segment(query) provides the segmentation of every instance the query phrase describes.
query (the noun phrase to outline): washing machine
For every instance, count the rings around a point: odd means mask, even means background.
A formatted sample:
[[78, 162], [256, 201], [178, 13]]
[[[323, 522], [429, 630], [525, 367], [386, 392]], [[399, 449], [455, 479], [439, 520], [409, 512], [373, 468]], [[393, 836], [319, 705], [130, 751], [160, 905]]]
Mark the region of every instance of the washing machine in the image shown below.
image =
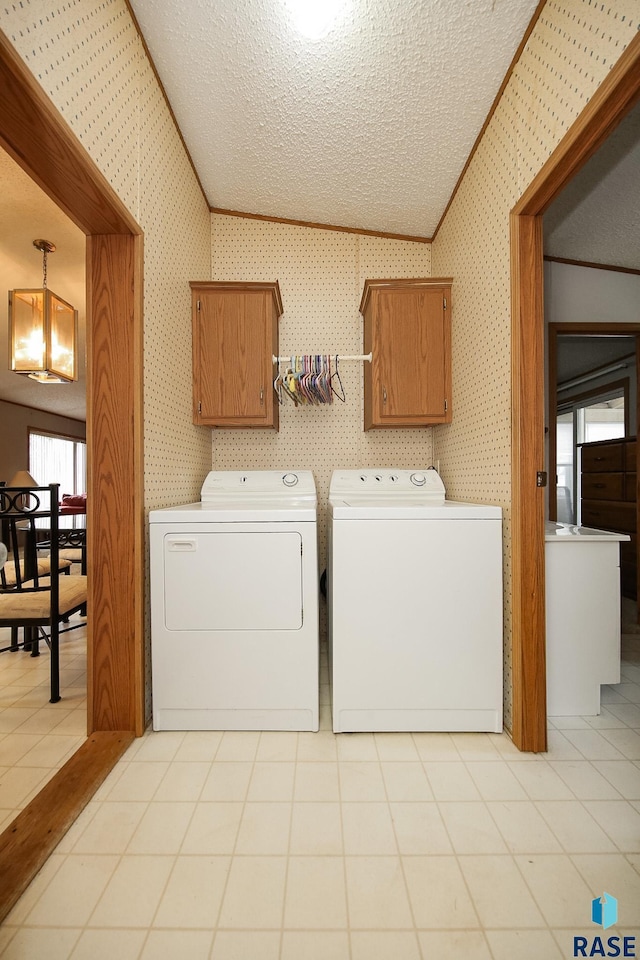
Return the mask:
[[318, 730], [319, 722], [317, 500], [314, 479], [311, 471], [213, 471], [204, 479], [200, 502], [150, 511], [151, 624], [153, 723], [154, 730]]
[[501, 507], [449, 501], [437, 470], [372, 469], [335, 471], [332, 475], [329, 494], [328, 568], [329, 656], [334, 732], [379, 731], [501, 731], [503, 718], [502, 543]]

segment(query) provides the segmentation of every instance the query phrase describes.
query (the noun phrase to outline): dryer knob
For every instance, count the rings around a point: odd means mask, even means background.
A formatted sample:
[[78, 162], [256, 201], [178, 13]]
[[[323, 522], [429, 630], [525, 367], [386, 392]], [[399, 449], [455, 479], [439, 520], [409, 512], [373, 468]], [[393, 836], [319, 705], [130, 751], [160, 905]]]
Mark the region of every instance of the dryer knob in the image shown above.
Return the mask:
[[288, 473], [283, 476], [283, 482], [286, 486], [291, 487], [295, 486], [298, 482], [298, 476], [292, 473]]
[[426, 481], [426, 477], [421, 473], [413, 473], [410, 477], [410, 481], [417, 486], [421, 486], [425, 485]]

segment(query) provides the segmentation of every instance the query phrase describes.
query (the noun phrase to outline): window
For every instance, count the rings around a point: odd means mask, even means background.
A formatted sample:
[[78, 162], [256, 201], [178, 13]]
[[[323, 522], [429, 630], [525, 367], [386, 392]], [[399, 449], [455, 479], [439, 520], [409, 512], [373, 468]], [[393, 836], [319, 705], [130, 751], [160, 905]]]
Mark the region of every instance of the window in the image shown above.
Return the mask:
[[[29, 430], [29, 473], [42, 486], [54, 483], [60, 484], [60, 494], [78, 494], [86, 491], [86, 442], [78, 439], [52, 434], [43, 433]], [[84, 526], [86, 522], [85, 516], [75, 517], [60, 517], [60, 526], [70, 527], [75, 525]]]

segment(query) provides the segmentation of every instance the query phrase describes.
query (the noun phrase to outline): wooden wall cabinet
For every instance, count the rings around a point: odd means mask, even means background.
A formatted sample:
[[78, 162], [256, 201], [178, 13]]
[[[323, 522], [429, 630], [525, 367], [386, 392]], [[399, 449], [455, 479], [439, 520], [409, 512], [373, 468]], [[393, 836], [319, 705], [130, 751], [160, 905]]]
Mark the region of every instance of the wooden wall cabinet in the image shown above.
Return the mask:
[[278, 355], [278, 321], [283, 311], [279, 283], [203, 282], [190, 282], [192, 293], [193, 353], [193, 419], [195, 424], [231, 428], [278, 428], [278, 405], [273, 388], [275, 369], [272, 357]]
[[364, 318], [364, 353], [372, 352], [372, 362], [364, 364], [364, 411], [365, 429], [425, 426], [450, 422], [452, 417], [451, 386], [450, 328], [451, 278], [421, 279], [365, 280], [360, 310]]
[[587, 443], [581, 445], [581, 525], [629, 534], [632, 540], [620, 543], [620, 558], [622, 589], [624, 596], [635, 599], [637, 595], [637, 508], [636, 437]]

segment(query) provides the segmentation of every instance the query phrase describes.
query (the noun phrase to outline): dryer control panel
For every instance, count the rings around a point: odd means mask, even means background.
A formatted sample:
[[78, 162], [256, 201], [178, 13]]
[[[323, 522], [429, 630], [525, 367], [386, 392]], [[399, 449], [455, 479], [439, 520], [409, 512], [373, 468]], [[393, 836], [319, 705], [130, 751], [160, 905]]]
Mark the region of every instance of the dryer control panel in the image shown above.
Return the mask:
[[418, 469], [365, 468], [360, 470], [337, 470], [332, 475], [329, 493], [329, 498], [339, 498], [345, 495], [361, 495], [370, 500], [378, 496], [386, 500], [396, 497], [405, 499], [412, 497], [423, 500], [445, 501], [445, 487], [438, 473], [434, 468]]
[[212, 471], [208, 473], [201, 489], [201, 503], [214, 503], [221, 500], [291, 500], [316, 500], [316, 489], [312, 472], [308, 470], [284, 470]]

